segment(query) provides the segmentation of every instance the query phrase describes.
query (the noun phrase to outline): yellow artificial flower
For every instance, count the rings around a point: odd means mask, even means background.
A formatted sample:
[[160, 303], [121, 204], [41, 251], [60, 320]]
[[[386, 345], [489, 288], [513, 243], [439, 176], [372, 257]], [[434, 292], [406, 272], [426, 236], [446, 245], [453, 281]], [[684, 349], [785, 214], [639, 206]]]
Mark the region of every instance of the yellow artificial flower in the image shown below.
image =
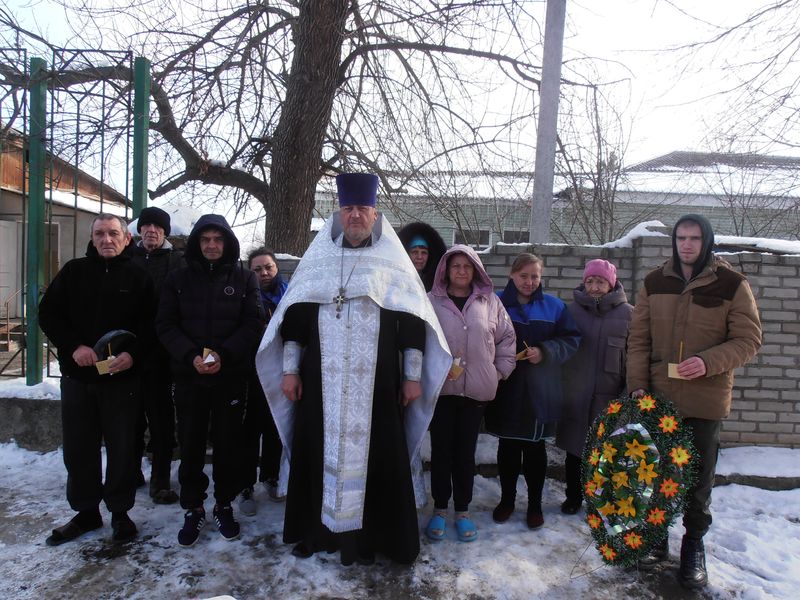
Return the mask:
[[613, 503], [607, 502], [606, 504], [598, 509], [600, 513], [607, 517], [612, 515], [616, 513], [616, 509]]
[[673, 433], [677, 428], [677, 421], [673, 416], [665, 415], [660, 418], [659, 423], [659, 428], [665, 433]]
[[643, 482], [647, 485], [651, 485], [653, 480], [659, 475], [655, 470], [655, 463], [648, 464], [645, 460], [642, 460], [639, 465], [637, 469], [637, 476], [639, 481]]
[[636, 517], [636, 510], [633, 506], [634, 496], [630, 496], [625, 499], [621, 499], [617, 501], [618, 508], [617, 509], [617, 513], [622, 516], [627, 516]]
[[614, 488], [618, 489], [621, 487], [630, 487], [628, 473], [624, 471], [619, 471], [612, 474], [612, 480], [614, 484]]
[[653, 397], [649, 395], [646, 395], [639, 399], [638, 404], [640, 410], [645, 411], [650, 411], [654, 409], [656, 405], [655, 401]]
[[644, 459], [647, 451], [648, 447], [645, 445], [640, 444], [638, 440], [634, 438], [633, 442], [626, 442], [626, 446], [627, 450], [625, 451], [624, 456], [628, 456], [633, 459], [640, 458]]
[[596, 491], [602, 489], [604, 483], [608, 481], [608, 479], [602, 475], [599, 471], [595, 470], [593, 474], [593, 482]]
[[670, 456], [673, 463], [680, 467], [684, 466], [690, 460], [691, 456], [686, 449], [680, 446], [677, 446], [670, 451]]
[[603, 442], [603, 450], [602, 455], [604, 459], [610, 462], [614, 460], [615, 454], [619, 451], [613, 445], [607, 442]]

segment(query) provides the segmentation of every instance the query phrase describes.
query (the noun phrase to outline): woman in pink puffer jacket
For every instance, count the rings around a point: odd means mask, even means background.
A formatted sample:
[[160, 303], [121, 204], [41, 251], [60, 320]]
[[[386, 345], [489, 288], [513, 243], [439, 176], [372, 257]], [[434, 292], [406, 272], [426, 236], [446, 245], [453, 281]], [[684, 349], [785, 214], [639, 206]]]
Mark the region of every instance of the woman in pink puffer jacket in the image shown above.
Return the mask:
[[428, 295], [436, 313], [454, 359], [454, 365], [442, 388], [431, 424], [431, 485], [434, 502], [434, 513], [426, 528], [426, 536], [438, 541], [445, 537], [445, 519], [452, 491], [456, 518], [455, 523], [459, 540], [466, 542], [476, 540], [477, 530], [468, 513], [468, 506], [471, 500], [475, 467], [474, 457], [479, 428], [486, 403], [494, 398], [499, 380], [508, 377], [515, 367], [515, 350], [516, 340], [513, 326], [476, 252], [468, 246], [456, 245], [447, 251], [438, 264], [432, 290]]

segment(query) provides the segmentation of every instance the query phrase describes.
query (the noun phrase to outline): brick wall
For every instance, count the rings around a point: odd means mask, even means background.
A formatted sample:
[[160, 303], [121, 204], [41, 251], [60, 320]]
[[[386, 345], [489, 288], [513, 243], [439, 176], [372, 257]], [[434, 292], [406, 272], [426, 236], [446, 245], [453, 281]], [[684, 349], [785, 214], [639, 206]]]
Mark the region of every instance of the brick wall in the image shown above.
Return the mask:
[[[782, 256], [758, 253], [720, 254], [747, 276], [759, 306], [763, 329], [763, 346], [758, 355], [747, 365], [737, 370], [731, 414], [723, 424], [721, 439], [725, 445], [764, 445], [800, 447], [800, 343], [800, 256]], [[521, 252], [532, 252], [542, 257], [545, 264], [544, 277], [545, 290], [567, 301], [572, 300], [572, 290], [579, 284], [586, 261], [595, 258], [604, 258], [614, 263], [631, 302], [635, 304], [635, 295], [648, 271], [659, 265], [671, 255], [670, 237], [647, 236], [635, 240], [632, 248], [608, 248], [560, 245], [499, 245], [480, 255], [498, 290], [505, 286], [513, 259]], [[281, 261], [281, 269], [286, 274], [292, 272], [297, 261]]]

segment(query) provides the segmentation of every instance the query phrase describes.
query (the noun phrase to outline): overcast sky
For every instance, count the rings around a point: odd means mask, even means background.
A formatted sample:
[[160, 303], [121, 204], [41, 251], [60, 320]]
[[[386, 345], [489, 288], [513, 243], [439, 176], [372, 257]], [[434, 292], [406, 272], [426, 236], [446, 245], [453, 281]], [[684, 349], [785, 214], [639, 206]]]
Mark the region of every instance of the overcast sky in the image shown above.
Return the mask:
[[[707, 38], [727, 25], [737, 22], [761, 3], [749, 0], [602, 0], [567, 0], [567, 29], [564, 59], [568, 60], [582, 56], [590, 56], [609, 62], [599, 62], [600, 75], [608, 80], [626, 80], [616, 88], [614, 96], [630, 128], [625, 161], [628, 165], [676, 150], [710, 150], [706, 137], [722, 109], [721, 100], [707, 96], [722, 87], [719, 72], [704, 66], [698, 74], [696, 65], [690, 65], [688, 72], [682, 54], [666, 51], [670, 47]], [[57, 42], [63, 28], [59, 9], [46, 9], [48, 0], [4, 0], [18, 18], [31, 27], [33, 14], [51, 41]], [[540, 3], [543, 23], [545, 3]], [[98, 7], [104, 5], [104, 0], [95, 0]]]

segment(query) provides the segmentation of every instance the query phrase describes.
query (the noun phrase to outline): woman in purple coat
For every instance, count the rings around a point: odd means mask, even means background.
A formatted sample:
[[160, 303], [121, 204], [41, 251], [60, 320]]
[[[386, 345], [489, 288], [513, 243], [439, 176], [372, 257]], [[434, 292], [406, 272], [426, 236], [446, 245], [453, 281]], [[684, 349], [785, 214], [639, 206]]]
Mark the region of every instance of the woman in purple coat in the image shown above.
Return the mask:
[[574, 300], [568, 308], [582, 335], [578, 351], [563, 367], [564, 401], [563, 414], [557, 430], [556, 445], [566, 451], [566, 498], [560, 508], [564, 514], [574, 514], [581, 508], [582, 494], [580, 481], [582, 452], [589, 427], [608, 403], [619, 395], [625, 386], [626, 341], [633, 308], [628, 302], [623, 286], [617, 279], [615, 266], [606, 260], [596, 259], [586, 263], [582, 284], [574, 290]]

